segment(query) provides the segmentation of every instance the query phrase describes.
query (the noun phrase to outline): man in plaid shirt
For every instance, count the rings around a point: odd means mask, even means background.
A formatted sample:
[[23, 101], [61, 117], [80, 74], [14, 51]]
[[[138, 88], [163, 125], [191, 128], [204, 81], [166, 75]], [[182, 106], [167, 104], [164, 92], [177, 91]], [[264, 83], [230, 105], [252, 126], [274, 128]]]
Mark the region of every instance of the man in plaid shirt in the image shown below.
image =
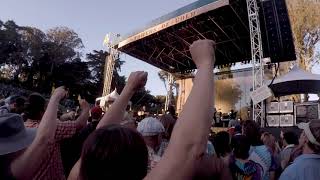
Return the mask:
[[[39, 179], [43, 180], [52, 179], [57, 179], [62, 180], [66, 179], [64, 172], [61, 156], [60, 148], [60, 144], [63, 139], [69, 138], [73, 136], [76, 132], [76, 131], [81, 129], [85, 126], [89, 116], [89, 112], [90, 108], [88, 103], [84, 100], [80, 100], [80, 106], [82, 111], [80, 115], [77, 120], [73, 121], [68, 121], [62, 122], [56, 119], [56, 126], [55, 130], [53, 134], [54, 134], [50, 141], [46, 141], [44, 144], [40, 144], [41, 147], [46, 146], [42, 151], [40, 157], [36, 160], [38, 161], [36, 166], [32, 166], [34, 171], [36, 169], [30, 176], [34, 179]], [[46, 116], [47, 111], [53, 111], [51, 116], [49, 115], [51, 119], [54, 113], [55, 119], [56, 117], [59, 102], [52, 97], [49, 102], [46, 112], [43, 117], [41, 121], [45, 118], [50, 118]], [[27, 123], [26, 122], [25, 126], [34, 128], [40, 128], [42, 122], [36, 120], [32, 120], [32, 125]], [[59, 89], [56, 90], [61, 92], [61, 94], [66, 93], [66, 91]], [[13, 174], [15, 177], [15, 169], [14, 171], [15, 166], [10, 169], [13, 169]], [[39, 129], [37, 133], [42, 133]], [[52, 126], [48, 126], [47, 128], [52, 128]], [[18, 163], [14, 164], [14, 165], [19, 166]], [[50, 103], [53, 101], [55, 103]], [[24, 172], [20, 174], [27, 173]]]
[[89, 109], [90, 111], [89, 104], [84, 100], [80, 100], [80, 104], [82, 111], [79, 117], [76, 121], [67, 121], [63, 122], [59, 121], [57, 123], [57, 127], [55, 132], [54, 141], [48, 145], [48, 149], [45, 153], [45, 157], [42, 162], [39, 171], [38, 171], [33, 179], [57, 179], [62, 180], [66, 179], [64, 172], [62, 161], [61, 157], [60, 146], [61, 141], [65, 139], [70, 138], [75, 134], [77, 130], [81, 129], [85, 126], [89, 116]]

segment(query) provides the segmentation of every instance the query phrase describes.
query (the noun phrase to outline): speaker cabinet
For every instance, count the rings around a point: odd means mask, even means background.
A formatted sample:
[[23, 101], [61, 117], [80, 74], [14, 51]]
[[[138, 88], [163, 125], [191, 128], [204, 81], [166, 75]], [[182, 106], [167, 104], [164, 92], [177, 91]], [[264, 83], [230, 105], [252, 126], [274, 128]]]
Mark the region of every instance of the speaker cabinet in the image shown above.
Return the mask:
[[268, 115], [267, 118], [267, 120], [269, 127], [279, 127], [280, 123], [280, 116], [278, 115]]
[[316, 103], [307, 103], [303, 104], [299, 104], [295, 106], [296, 124], [298, 124], [302, 122], [309, 122], [311, 120], [318, 120], [319, 118], [319, 105]]
[[280, 111], [280, 109], [279, 102], [270, 102], [268, 106], [268, 114], [270, 114], [279, 113]]
[[294, 126], [294, 116], [292, 115], [280, 115], [280, 127], [289, 127]]
[[294, 108], [293, 101], [283, 101], [285, 102], [280, 102], [280, 113], [292, 113], [294, 112]]

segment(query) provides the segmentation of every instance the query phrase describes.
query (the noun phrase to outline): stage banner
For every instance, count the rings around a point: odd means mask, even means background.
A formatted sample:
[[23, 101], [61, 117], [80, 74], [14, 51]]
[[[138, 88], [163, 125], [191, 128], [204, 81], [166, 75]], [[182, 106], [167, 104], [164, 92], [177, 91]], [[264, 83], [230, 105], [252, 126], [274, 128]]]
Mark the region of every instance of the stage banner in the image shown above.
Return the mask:
[[257, 104], [270, 97], [274, 95], [273, 94], [271, 90], [268, 86], [265, 85], [261, 87], [250, 93], [250, 96], [253, 102], [253, 104]]

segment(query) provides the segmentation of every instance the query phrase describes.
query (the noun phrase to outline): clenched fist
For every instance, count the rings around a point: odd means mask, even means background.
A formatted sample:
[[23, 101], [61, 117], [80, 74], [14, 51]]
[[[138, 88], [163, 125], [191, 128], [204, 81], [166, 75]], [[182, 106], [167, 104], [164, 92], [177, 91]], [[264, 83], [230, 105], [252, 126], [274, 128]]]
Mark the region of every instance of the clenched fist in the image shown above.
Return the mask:
[[52, 95], [52, 97], [57, 99], [60, 100], [61, 100], [67, 97], [68, 91], [67, 92], [63, 86], [62, 86], [58, 88], [54, 90], [54, 91]]
[[190, 47], [190, 51], [192, 56], [192, 58], [198, 69], [204, 67], [212, 67], [212, 69], [215, 62], [215, 42], [211, 40], [198, 40], [194, 42], [193, 43]]
[[134, 91], [136, 91], [142, 88], [146, 85], [148, 73], [143, 71], [135, 71], [137, 72], [132, 72], [129, 77], [128, 80], [127, 84], [130, 89]]
[[89, 103], [84, 99], [80, 99], [79, 102], [80, 107], [82, 110], [85, 109], [89, 109], [90, 107]]

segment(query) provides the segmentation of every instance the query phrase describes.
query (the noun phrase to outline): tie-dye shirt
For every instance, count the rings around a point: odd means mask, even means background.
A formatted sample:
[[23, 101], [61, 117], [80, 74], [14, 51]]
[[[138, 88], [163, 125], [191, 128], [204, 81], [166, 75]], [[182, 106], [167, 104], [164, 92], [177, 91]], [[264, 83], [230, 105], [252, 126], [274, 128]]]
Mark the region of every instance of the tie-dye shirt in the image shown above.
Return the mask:
[[262, 167], [263, 173], [263, 180], [269, 180], [270, 178], [270, 171], [275, 171], [276, 167], [274, 160], [273, 156], [272, 158], [272, 154], [270, 151], [265, 145], [260, 145], [262, 146], [251, 146], [250, 151], [250, 155], [249, 159], [257, 163]]

